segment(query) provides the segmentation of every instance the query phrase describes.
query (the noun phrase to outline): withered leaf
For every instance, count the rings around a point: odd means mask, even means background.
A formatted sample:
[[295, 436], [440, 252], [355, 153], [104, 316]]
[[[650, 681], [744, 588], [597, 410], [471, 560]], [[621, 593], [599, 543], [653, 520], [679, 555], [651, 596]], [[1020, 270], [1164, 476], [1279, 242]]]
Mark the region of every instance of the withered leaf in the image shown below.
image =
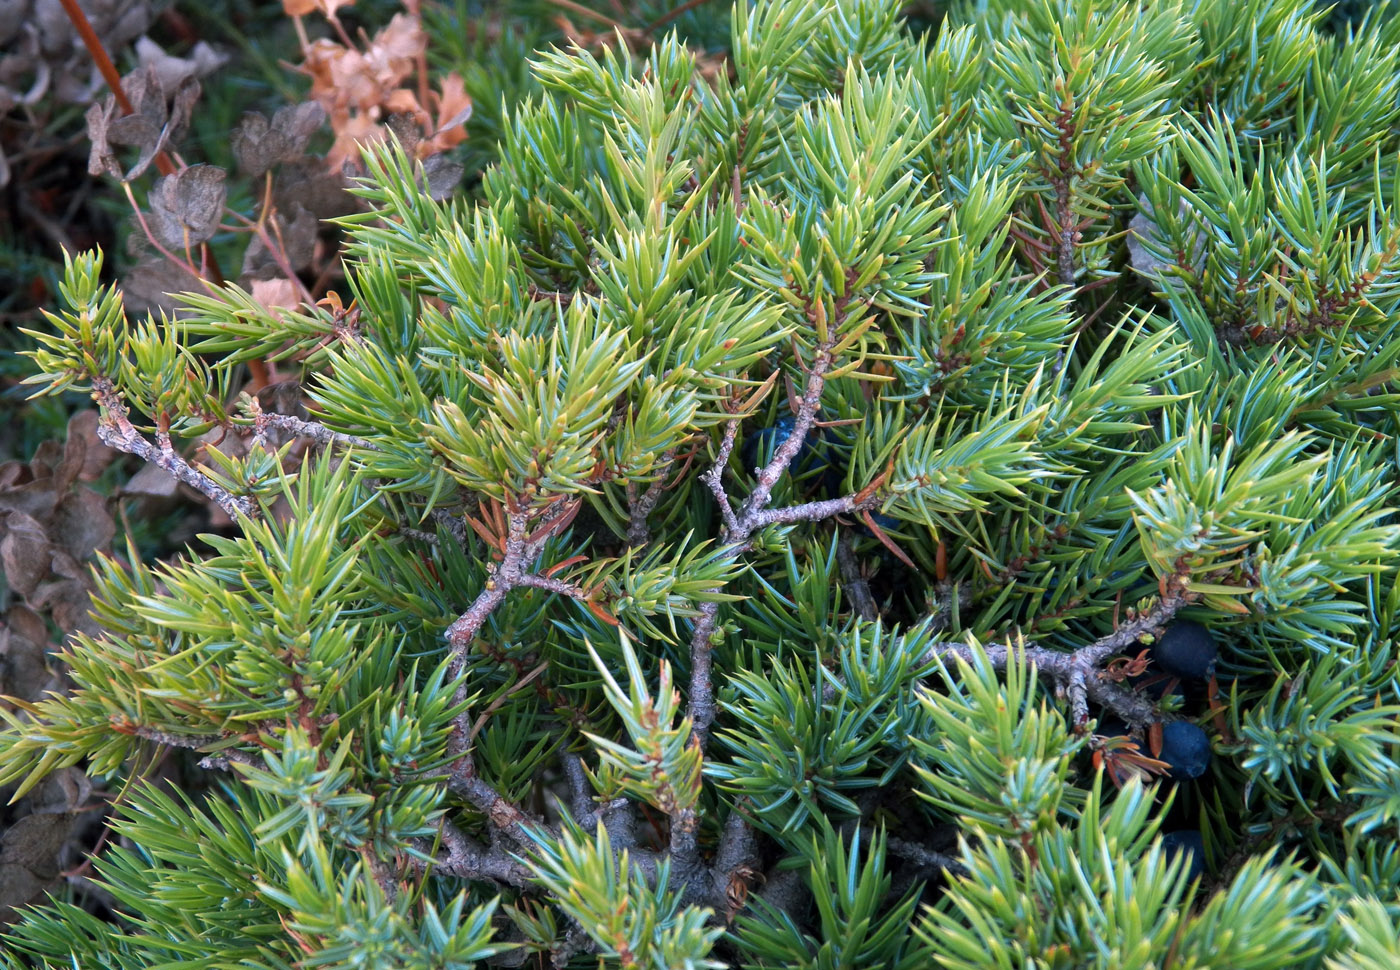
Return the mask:
[[109, 96], [105, 101], [90, 105], [85, 114], [87, 135], [91, 143], [88, 170], [90, 175], [97, 176], [105, 174], [120, 179], [121, 170], [108, 138], [108, 131], [116, 109], [115, 100]]
[[13, 512], [42, 518], [50, 514], [58, 499], [58, 493], [51, 478], [35, 480], [19, 461], [5, 465], [7, 471], [15, 467], [21, 472], [24, 480], [18, 484], [6, 484], [0, 487], [0, 513]]
[[[77, 630], [91, 633], [96, 631], [97, 627], [90, 614], [90, 595], [84, 582], [71, 578], [58, 578], [42, 584], [29, 599], [30, 605], [39, 610], [47, 610], [56, 624], [67, 634]], [[66, 554], [60, 553], [58, 558], [67, 558]]]
[[115, 105], [115, 98], [109, 95], [107, 100], [113, 102], [110, 110], [103, 104], [108, 117], [106, 137], [113, 144], [135, 146], [141, 151], [138, 162], [124, 177], [127, 181], [141, 174], [161, 148], [162, 136], [168, 117], [166, 100], [155, 71], [149, 68], [140, 68], [123, 78], [122, 87], [134, 110], [131, 114], [123, 114]]
[[0, 45], [5, 45], [14, 38], [24, 24], [24, 19], [28, 13], [29, 0], [0, 0]]
[[146, 464], [127, 482], [123, 489], [124, 494], [145, 495], [159, 497], [169, 497], [176, 494], [178, 482], [169, 471], [154, 464]]
[[274, 177], [274, 202], [280, 211], [294, 211], [299, 204], [320, 218], [330, 218], [356, 211], [360, 206], [359, 201], [346, 190], [347, 181], [343, 173], [327, 171], [319, 161], [305, 158], [284, 165]]
[[170, 294], [200, 290], [199, 278], [183, 266], [164, 257], [157, 255], [140, 263], [124, 276], [120, 284], [128, 314], [161, 313], [173, 313], [176, 308], [176, 301]]
[[258, 112], [246, 112], [231, 137], [231, 147], [239, 169], [254, 178], [266, 172], [276, 160], [270, 144], [269, 133], [270, 125], [266, 116]]
[[192, 166], [158, 180], [149, 197], [153, 217], [150, 221], [152, 233], [163, 246], [179, 252], [209, 240], [217, 229], [227, 192], [225, 171], [215, 166], [202, 164]]
[[264, 115], [254, 112], [245, 114], [242, 122], [232, 135], [232, 147], [240, 167], [254, 177], [262, 175], [276, 163], [294, 161], [302, 156], [311, 137], [325, 122], [325, 109], [315, 101], [282, 107], [278, 110], [270, 123]]
[[462, 164], [452, 161], [446, 154], [438, 154], [429, 157], [423, 162], [427, 193], [432, 200], [440, 201], [450, 196], [462, 179], [464, 168]]
[[38, 700], [53, 679], [46, 662], [47, 628], [37, 613], [22, 605], [16, 605], [7, 611], [0, 623], [0, 694], [19, 697], [26, 700]]
[[14, 592], [27, 597], [34, 592], [51, 570], [52, 558], [50, 543], [41, 523], [29, 515], [12, 511], [7, 518], [5, 535], [0, 541], [0, 564], [3, 568], [6, 581]]
[[171, 105], [169, 117], [164, 134], [166, 142], [173, 145], [183, 134], [192, 116], [194, 107], [202, 91], [202, 86], [196, 78], [191, 77], [182, 81], [175, 91]]
[[205, 77], [228, 62], [228, 56], [218, 52], [204, 41], [200, 41], [192, 48], [188, 57], [182, 58], [170, 54], [148, 36], [143, 36], [136, 41], [134, 49], [142, 67], [152, 67], [158, 76], [162, 90], [168, 94], [174, 93], [186, 79]]
[[[280, 245], [292, 269], [300, 271], [309, 264], [314, 254], [318, 225], [318, 220], [314, 214], [297, 203], [294, 217], [289, 221], [283, 213], [277, 213], [267, 233], [274, 245]], [[245, 279], [268, 279], [281, 275], [281, 269], [276, 258], [260, 236], [254, 236], [245, 252], [242, 274]]]
[[[169, 105], [155, 66], [147, 66], [133, 72], [123, 79], [122, 87], [134, 109], [132, 114], [122, 114], [113, 95], [108, 95], [101, 103], [89, 107], [85, 119], [90, 142], [89, 173], [95, 175], [106, 173], [128, 181], [142, 175], [159, 153], [172, 146], [185, 129], [200, 92], [199, 82], [192, 77], [186, 78], [174, 92], [173, 105]], [[134, 146], [139, 149], [138, 161], [123, 175], [112, 148], [113, 144]]]
[[30, 473], [35, 480], [52, 478], [54, 470], [61, 461], [64, 446], [52, 439], [46, 439], [36, 449], [30, 463]]
[[115, 534], [115, 522], [103, 497], [90, 489], [81, 488], [67, 494], [57, 507], [51, 532], [51, 539], [60, 544], [77, 560], [86, 560], [97, 550], [108, 545]]
[[[77, 478], [84, 465], [89, 443], [87, 436], [70, 434], [65, 438], [63, 457], [55, 470], [56, 488], [66, 492]], [[72, 428], [72, 422], [70, 422], [70, 432]]]
[[58, 856], [78, 823], [78, 817], [70, 814], [43, 813], [26, 815], [16, 820], [0, 837], [0, 915], [8, 909], [39, 901], [43, 894], [55, 886], [61, 877]]
[[[98, 412], [93, 408], [74, 413], [68, 422], [64, 456], [56, 473], [60, 481], [71, 475], [71, 480], [87, 482], [96, 480], [102, 473], [118, 456], [118, 452], [101, 442], [97, 434]], [[68, 467], [75, 459], [78, 463], [76, 469]]]
[[286, 139], [286, 149], [278, 160], [290, 160], [299, 156], [304, 152], [311, 137], [325, 122], [325, 111], [322, 105], [312, 100], [301, 104], [284, 106], [277, 111], [273, 118], [272, 129]]
[[422, 135], [419, 123], [413, 114], [409, 112], [400, 112], [389, 115], [385, 123], [387, 128], [397, 139], [409, 155], [414, 154]]
[[24, 638], [36, 644], [43, 645], [48, 641], [48, 631], [41, 616], [22, 604], [15, 604], [4, 614], [3, 623], [7, 633]]
[[[136, 164], [127, 172], [125, 178], [130, 181], [143, 173], [160, 153], [173, 147], [184, 132], [201, 90], [198, 80], [192, 77], [184, 80], [176, 90], [172, 104], [164, 123], [154, 142], [143, 145]], [[151, 85], [159, 86], [159, 80], [152, 80]]]

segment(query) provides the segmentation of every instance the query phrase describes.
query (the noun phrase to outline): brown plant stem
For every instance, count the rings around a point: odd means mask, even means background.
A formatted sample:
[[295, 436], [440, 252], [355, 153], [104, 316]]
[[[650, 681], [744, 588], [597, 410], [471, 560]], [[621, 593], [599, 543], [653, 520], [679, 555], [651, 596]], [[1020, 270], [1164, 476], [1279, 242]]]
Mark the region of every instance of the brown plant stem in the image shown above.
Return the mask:
[[[1109, 657], [1147, 635], [1160, 630], [1191, 599], [1188, 593], [1172, 590], [1150, 609], [1124, 622], [1112, 633], [1071, 653], [1031, 645], [991, 644], [984, 647], [984, 655], [995, 670], [1002, 671], [1017, 659], [1033, 664], [1038, 675], [1047, 677], [1069, 695], [1072, 723], [1076, 730], [1082, 729], [1089, 719], [1088, 702], [1092, 701], [1114, 712], [1131, 725], [1138, 726], [1159, 722], [1161, 717], [1153, 700], [1106, 676], [1100, 668]], [[929, 644], [921, 663], [939, 662], [955, 657], [969, 664], [975, 663], [975, 652], [965, 644], [950, 642], [935, 642]]]
[[646, 519], [655, 508], [665, 490], [666, 471], [675, 457], [676, 449], [669, 449], [663, 454], [659, 463], [661, 468], [656, 480], [649, 485], [645, 492], [639, 493], [635, 484], [630, 482], [626, 486], [629, 513], [628, 538], [629, 545], [636, 547], [645, 545], [649, 540], [650, 535]]
[[[164, 746], [198, 751], [198, 750], [229, 739], [223, 735], [184, 735], [149, 727], [139, 727], [134, 732], [136, 736]], [[233, 762], [256, 767], [261, 762], [254, 756], [238, 749], [226, 749], [216, 754], [209, 754], [198, 763], [201, 767], [229, 770]]]
[[700, 6], [709, 0], [684, 0], [686, 1], [649, 24], [644, 28], [645, 32], [651, 33], [680, 17], [685, 13]]
[[[444, 853], [436, 857], [433, 866], [434, 870], [469, 880], [493, 880], [521, 889], [532, 888], [533, 875], [528, 868], [516, 860], [513, 854], [500, 846], [486, 846], [468, 837], [450, 823], [444, 823], [441, 832], [441, 840]], [[420, 850], [431, 850], [431, 844], [419, 843]]]
[[[837, 321], [833, 321], [826, 338], [817, 346], [790, 434], [777, 449], [767, 465], [758, 470], [755, 486], [737, 514], [733, 511], [721, 480], [732, 451], [739, 420], [728, 422], [716, 463], [703, 478], [715, 495], [724, 519], [725, 554], [732, 559], [746, 548], [754, 532], [767, 525], [816, 520], [856, 508], [856, 496], [767, 511], [773, 489], [800, 450], [815, 421], [827, 373], [832, 367], [837, 328], [844, 317], [847, 299], [837, 300]], [[704, 747], [717, 712], [712, 681], [712, 654], [718, 622], [719, 603], [710, 601], [700, 604], [691, 639], [691, 670], [686, 716], [691, 720], [697, 741]]]
[[237, 521], [239, 514], [253, 519], [257, 514], [257, 507], [251, 498], [234, 495], [197, 470], [171, 448], [163, 448], [153, 444], [137, 431], [128, 419], [126, 406], [109, 378], [100, 377], [92, 379], [93, 395], [105, 412], [97, 427], [98, 438], [105, 444], [126, 453], [135, 455], [166, 470], [178, 480], [192, 487], [219, 505], [232, 520]]
[[258, 439], [265, 437], [268, 428], [276, 428], [297, 436], [309, 439], [324, 446], [335, 445], [364, 448], [370, 450], [378, 450], [374, 443], [367, 439], [334, 431], [319, 423], [300, 419], [295, 416], [272, 412], [264, 412], [254, 396], [248, 408], [254, 419], [255, 434]]
[[[132, 115], [135, 109], [122, 88], [120, 76], [88, 19], [76, 0], [60, 0], [61, 5], [107, 84], [124, 115]], [[217, 285], [225, 281], [213, 249], [206, 243], [201, 244], [201, 256], [202, 264]], [[154, 163], [160, 173], [166, 176], [176, 173], [177, 167], [167, 152], [161, 151], [154, 157]]]

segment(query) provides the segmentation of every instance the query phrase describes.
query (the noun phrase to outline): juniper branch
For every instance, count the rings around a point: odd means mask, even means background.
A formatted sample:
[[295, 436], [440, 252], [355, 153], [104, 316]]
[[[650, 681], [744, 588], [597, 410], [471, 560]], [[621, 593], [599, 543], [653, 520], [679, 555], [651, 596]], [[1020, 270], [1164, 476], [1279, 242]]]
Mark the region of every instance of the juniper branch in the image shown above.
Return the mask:
[[[1088, 702], [1092, 701], [1113, 711], [1130, 724], [1139, 725], [1160, 721], [1160, 716], [1152, 700], [1127, 687], [1104, 676], [1100, 667], [1110, 656], [1147, 634], [1160, 630], [1188, 601], [1183, 594], [1164, 597], [1151, 609], [1123, 623], [1112, 633], [1071, 653], [1030, 645], [990, 644], [983, 650], [994, 669], [1001, 671], [1017, 656], [1033, 664], [1039, 675], [1046, 676], [1069, 693], [1075, 727], [1080, 728], [1088, 717]], [[968, 645], [949, 642], [930, 643], [922, 662], [926, 664], [956, 656], [970, 664], [974, 662], [974, 653]]]
[[626, 487], [629, 514], [628, 537], [629, 546], [643, 546], [650, 540], [647, 519], [658, 503], [665, 490], [665, 472], [675, 457], [675, 449], [669, 449], [663, 455], [660, 462], [661, 470], [656, 480], [649, 485], [645, 492], [639, 493], [634, 482], [629, 482]]
[[[448, 778], [448, 789], [466, 798], [472, 805], [485, 814], [492, 825], [523, 847], [533, 844], [532, 834], [544, 834], [552, 831], [544, 821], [523, 810], [507, 799], [477, 774], [473, 756], [468, 747], [451, 753], [458, 755]], [[455, 729], [450, 750], [460, 744], [456, 737], [458, 733]]]
[[291, 415], [263, 411], [258, 401], [254, 397], [247, 408], [253, 417], [256, 438], [262, 441], [268, 428], [276, 428], [293, 435], [311, 440], [324, 446], [336, 445], [378, 450], [376, 445], [369, 439], [334, 431], [317, 422], [305, 420]]
[[[755, 487], [736, 516], [731, 512], [725, 516], [726, 556], [735, 557], [746, 547], [752, 534], [765, 524], [763, 513], [771, 499], [772, 489], [785, 473], [801, 448], [816, 419], [827, 374], [833, 364], [836, 327], [832, 325], [829, 338], [818, 344], [808, 375], [805, 389], [789, 436], [776, 450], [770, 462], [758, 471]], [[691, 643], [691, 673], [686, 716], [691, 720], [696, 737], [703, 748], [708, 740], [708, 731], [716, 715], [711, 670], [712, 639], [718, 623], [718, 603], [705, 601], [699, 608]], [[719, 502], [722, 513], [732, 509], [722, 483], [723, 470], [732, 451], [738, 419], [727, 424], [719, 460], [709, 471], [707, 481]], [[837, 514], [841, 509], [833, 508], [830, 514]], [[845, 310], [843, 300], [837, 309]], [[827, 503], [808, 503], [817, 507]], [[838, 505], [847, 500], [832, 500]]]
[[[523, 889], [533, 887], [533, 874], [509, 852], [499, 846], [485, 846], [467, 836], [450, 823], [444, 822], [441, 831], [442, 846], [445, 852], [435, 857], [431, 865], [434, 870], [467, 880], [490, 879]], [[421, 842], [417, 846], [420, 850], [432, 847]], [[422, 865], [421, 860], [415, 860], [415, 864]]]
[[164, 469], [178, 480], [192, 487], [220, 506], [231, 519], [236, 521], [240, 515], [251, 519], [257, 515], [256, 506], [252, 499], [233, 494], [196, 469], [172, 448], [161, 448], [146, 439], [130, 422], [126, 405], [110, 379], [96, 376], [92, 381], [93, 395], [103, 409], [103, 415], [97, 426], [97, 435], [102, 442], [110, 447], [141, 458]]
[[[215, 734], [207, 735], [184, 735], [145, 726], [135, 729], [136, 736], [167, 746], [197, 751], [212, 745], [229, 740], [227, 736]], [[211, 754], [201, 759], [198, 763], [200, 767], [207, 769], [229, 770], [233, 762], [257, 767], [259, 761], [254, 755], [235, 749], [227, 749], [215, 754]]]

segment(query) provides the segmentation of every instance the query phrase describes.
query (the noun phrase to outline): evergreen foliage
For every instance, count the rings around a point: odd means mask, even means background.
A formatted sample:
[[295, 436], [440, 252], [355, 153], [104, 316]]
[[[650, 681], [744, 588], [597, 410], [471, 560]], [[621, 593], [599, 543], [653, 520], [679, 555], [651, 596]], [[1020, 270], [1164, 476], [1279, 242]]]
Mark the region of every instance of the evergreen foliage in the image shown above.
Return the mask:
[[[964, 0], [923, 36], [906, 29], [890, 0], [741, 0], [732, 11], [694, 9], [654, 43], [534, 52], [476, 196], [434, 201], [409, 155], [393, 145], [367, 150], [366, 213], [349, 216], [350, 293], [278, 315], [231, 286], [187, 298], [179, 319], [128, 320], [95, 255], [75, 255], [31, 379], [39, 391], [91, 390], [105, 441], [157, 463], [225, 508], [240, 527], [166, 566], [110, 558], [98, 570], [99, 636], [76, 635], [63, 657], [74, 691], [1, 711], [0, 780], [23, 791], [72, 764], [127, 787], [95, 877], [117, 903], [110, 921], [58, 899], [13, 927], [0, 964], [57, 968], [554, 965], [642, 967], [1393, 968], [1400, 959], [1400, 601], [1396, 496], [1400, 406], [1400, 21], [1385, 3], [1332, 34], [1310, 0]], [[311, 421], [235, 397], [239, 366], [266, 356], [301, 363]], [[210, 786], [172, 795], [142, 779], [161, 746], [194, 750]], [[1163, 672], [1150, 648], [1173, 622], [1207, 626], [1219, 651]], [[700, 71], [696, 46], [720, 38], [728, 15], [727, 70]], [[1188, 734], [1210, 743], [1175, 765], [1172, 747]], [[513, 67], [511, 40], [473, 81]], [[293, 436], [317, 445], [293, 461]]]

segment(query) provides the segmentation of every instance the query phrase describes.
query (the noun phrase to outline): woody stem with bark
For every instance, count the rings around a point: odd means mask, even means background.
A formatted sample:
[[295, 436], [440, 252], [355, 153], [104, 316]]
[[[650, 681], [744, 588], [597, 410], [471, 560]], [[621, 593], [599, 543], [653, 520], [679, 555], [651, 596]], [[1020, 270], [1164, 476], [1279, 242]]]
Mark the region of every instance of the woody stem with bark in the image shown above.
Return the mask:
[[219, 505], [233, 521], [241, 515], [251, 518], [257, 515], [256, 505], [250, 498], [234, 495], [192, 466], [170, 446], [168, 435], [163, 434], [161, 445], [154, 444], [144, 437], [130, 422], [125, 403], [110, 379], [100, 377], [92, 379], [92, 395], [104, 410], [97, 429], [98, 438], [108, 446], [143, 459], [164, 469], [178, 480], [192, 487]]
[[452, 652], [452, 660], [448, 676], [457, 678], [465, 664], [467, 654], [477, 634], [493, 610], [503, 602], [508, 591], [521, 584], [526, 571], [529, 550], [526, 538], [527, 514], [523, 509], [511, 508], [507, 513], [507, 534], [505, 538], [502, 561], [498, 564], [488, 564], [489, 577], [484, 588], [470, 607], [449, 626], [445, 635]]
[[[1121, 624], [1114, 632], [1071, 653], [1030, 645], [990, 644], [983, 651], [993, 668], [1000, 671], [1017, 659], [1033, 664], [1039, 676], [1048, 677], [1069, 695], [1073, 726], [1080, 730], [1088, 720], [1088, 703], [1092, 701], [1117, 714], [1130, 724], [1145, 725], [1161, 719], [1152, 699], [1105, 676], [1100, 668], [1112, 655], [1141, 640], [1143, 636], [1159, 632], [1189, 601], [1189, 595], [1174, 588], [1153, 607]], [[974, 652], [965, 644], [946, 642], [929, 643], [922, 663], [941, 661], [956, 657], [970, 664], [975, 662]]]
[[[791, 432], [776, 450], [770, 462], [758, 471], [756, 485], [736, 515], [733, 511], [722, 484], [723, 470], [732, 451], [738, 423], [732, 420], [726, 428], [718, 463], [705, 475], [705, 481], [715, 494], [724, 518], [725, 555], [734, 558], [746, 548], [754, 532], [767, 525], [788, 521], [813, 521], [854, 508], [854, 497], [813, 503], [784, 510], [767, 511], [774, 487], [786, 472], [801, 448], [816, 419], [827, 372], [831, 369], [836, 338], [834, 325], [829, 337], [817, 346]], [[696, 737], [703, 749], [716, 714], [712, 677], [712, 655], [718, 622], [718, 602], [705, 602], [700, 605], [691, 640], [691, 671], [687, 711]], [[845, 301], [838, 301], [838, 314], [844, 310]]]

